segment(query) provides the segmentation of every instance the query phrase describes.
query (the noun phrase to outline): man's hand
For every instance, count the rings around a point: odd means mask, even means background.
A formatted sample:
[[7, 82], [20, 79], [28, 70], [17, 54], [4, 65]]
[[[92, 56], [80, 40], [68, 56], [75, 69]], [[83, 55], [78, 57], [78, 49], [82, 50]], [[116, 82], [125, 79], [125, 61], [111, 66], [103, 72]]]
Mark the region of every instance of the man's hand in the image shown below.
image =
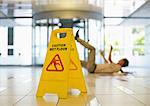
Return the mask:
[[110, 50], [113, 50], [113, 46], [111, 44], [110, 46]]
[[104, 56], [104, 51], [100, 50], [100, 53], [102, 57], [103, 58], [105, 63], [109, 63], [108, 62]]
[[109, 55], [108, 59], [110, 63], [114, 63], [113, 62], [111, 58], [112, 56], [111, 57], [112, 53], [113, 48], [111, 44], [110, 47]]
[[100, 53], [103, 57], [104, 55], [104, 51], [100, 50]]

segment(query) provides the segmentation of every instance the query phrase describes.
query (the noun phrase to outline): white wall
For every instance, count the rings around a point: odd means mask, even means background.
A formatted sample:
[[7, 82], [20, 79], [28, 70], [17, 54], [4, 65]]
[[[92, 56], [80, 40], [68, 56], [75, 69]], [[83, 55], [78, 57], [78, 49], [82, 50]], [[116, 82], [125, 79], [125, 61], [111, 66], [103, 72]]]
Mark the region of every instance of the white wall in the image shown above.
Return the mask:
[[138, 56], [130, 57], [129, 62], [130, 60], [130, 66], [144, 67], [150, 67], [150, 55], [145, 55], [147, 56]]
[[[0, 35], [0, 50], [1, 54], [0, 59], [0, 65], [31, 65], [32, 63], [32, 56], [31, 58], [32, 54], [32, 28], [30, 27], [24, 27], [18, 26], [20, 27], [14, 27], [14, 45], [12, 46], [8, 46], [7, 43], [8, 41], [7, 28], [2, 28], [1, 27], [0, 32], [3, 32]], [[10, 48], [14, 49], [14, 55], [10, 56], [7, 55], [8, 49]], [[19, 54], [20, 52], [20, 56]]]
[[150, 25], [146, 25], [148, 26], [145, 26], [145, 36], [146, 34], [145, 39], [145, 55], [150, 55]]

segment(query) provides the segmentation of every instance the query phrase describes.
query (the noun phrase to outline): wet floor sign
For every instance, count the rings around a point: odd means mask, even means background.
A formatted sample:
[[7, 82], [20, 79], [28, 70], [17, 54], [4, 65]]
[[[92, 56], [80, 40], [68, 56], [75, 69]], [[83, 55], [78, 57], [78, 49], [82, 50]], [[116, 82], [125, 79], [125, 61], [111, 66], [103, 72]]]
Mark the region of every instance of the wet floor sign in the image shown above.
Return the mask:
[[38, 97], [40, 96], [44, 96], [45, 93], [53, 93], [57, 94], [59, 98], [67, 98], [68, 94], [68, 90], [72, 88], [78, 89], [82, 92], [87, 92], [81, 66], [79, 59], [75, 42], [72, 29], [70, 28], [63, 28], [59, 29], [52, 31], [49, 46], [48, 44], [48, 48], [45, 60], [43, 67], [41, 76], [37, 92], [36, 96]]

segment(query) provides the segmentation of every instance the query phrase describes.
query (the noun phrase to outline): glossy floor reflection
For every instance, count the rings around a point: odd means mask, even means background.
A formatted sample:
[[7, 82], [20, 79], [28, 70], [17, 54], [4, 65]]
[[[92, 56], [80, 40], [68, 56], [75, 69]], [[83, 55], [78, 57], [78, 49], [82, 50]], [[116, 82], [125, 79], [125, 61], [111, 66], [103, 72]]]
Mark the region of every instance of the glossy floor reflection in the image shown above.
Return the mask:
[[80, 94], [79, 90], [73, 89], [68, 92], [70, 96], [66, 99], [60, 99], [54, 94], [47, 94], [42, 98], [36, 98], [36, 92], [41, 72], [42, 67], [23, 67], [7, 66], [9, 67], [4, 66], [0, 66], [0, 106], [150, 106], [150, 70], [147, 68], [125, 68], [126, 72], [127, 71], [133, 72], [133, 74], [124, 75], [120, 74], [88, 74], [86, 70], [83, 71], [85, 78], [88, 92], [87, 94], [83, 93]]

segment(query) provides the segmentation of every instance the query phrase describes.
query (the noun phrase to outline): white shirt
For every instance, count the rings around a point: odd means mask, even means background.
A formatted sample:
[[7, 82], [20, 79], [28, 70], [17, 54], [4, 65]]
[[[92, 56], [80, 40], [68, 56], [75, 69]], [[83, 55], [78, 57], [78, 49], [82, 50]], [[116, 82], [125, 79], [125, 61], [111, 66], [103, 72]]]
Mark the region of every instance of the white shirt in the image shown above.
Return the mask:
[[110, 72], [108, 73], [119, 72], [121, 68], [122, 67], [118, 64], [112, 63], [108, 64], [110, 63], [105, 63], [107, 64], [97, 64], [96, 68], [94, 72], [97, 73], [102, 72], [100, 73], [105, 72], [103, 73], [107, 72], [106, 73]]

